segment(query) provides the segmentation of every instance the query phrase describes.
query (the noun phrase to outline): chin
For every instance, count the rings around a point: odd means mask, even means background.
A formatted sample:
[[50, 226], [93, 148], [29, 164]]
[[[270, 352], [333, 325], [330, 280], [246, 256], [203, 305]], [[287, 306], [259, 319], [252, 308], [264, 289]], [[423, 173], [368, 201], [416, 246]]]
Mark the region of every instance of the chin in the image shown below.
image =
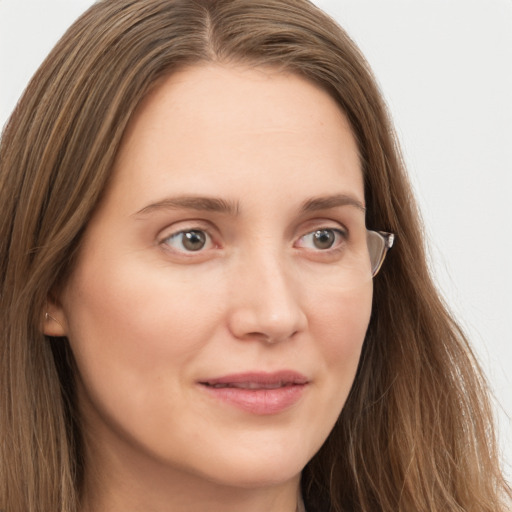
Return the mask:
[[[251, 449], [240, 450], [233, 450], [233, 446], [223, 454], [212, 454], [212, 461], [208, 468], [209, 479], [219, 484], [231, 487], [246, 488], [254, 488], [280, 485], [295, 479], [300, 479], [301, 472], [314, 454], [310, 450], [298, 449], [290, 449], [290, 444], [281, 445], [274, 443], [263, 448], [255, 446]], [[209, 469], [213, 469], [213, 473]]]
[[244, 489], [250, 489], [279, 486], [296, 479], [300, 479], [301, 472], [305, 464], [298, 464], [294, 462], [284, 463], [276, 458], [271, 459], [253, 464], [226, 464], [225, 468], [223, 464], [216, 465], [216, 473], [211, 479], [214, 483], [229, 487], [234, 487]]

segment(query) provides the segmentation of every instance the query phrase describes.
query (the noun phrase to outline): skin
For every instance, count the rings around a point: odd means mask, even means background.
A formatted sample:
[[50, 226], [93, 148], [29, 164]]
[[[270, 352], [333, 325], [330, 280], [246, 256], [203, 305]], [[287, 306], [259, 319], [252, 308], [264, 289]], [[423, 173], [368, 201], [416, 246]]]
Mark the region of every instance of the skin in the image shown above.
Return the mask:
[[[106, 194], [87, 228], [76, 265], [58, 298], [50, 304], [45, 334], [68, 337], [76, 359], [79, 403], [87, 446], [84, 509], [98, 512], [295, 511], [301, 471], [323, 443], [341, 411], [353, 381], [370, 315], [372, 295], [372, 279], [361, 279], [356, 286], [348, 279], [366, 257], [360, 250], [364, 229], [364, 211], [354, 203], [364, 204], [363, 180], [356, 143], [345, 117], [329, 94], [298, 76], [264, 68], [205, 65], [185, 69], [163, 80], [141, 104], [126, 132]], [[283, 370], [298, 371], [309, 380], [296, 404], [274, 414], [254, 414], [212, 397], [199, 382], [210, 378], [247, 371], [272, 372]], [[350, 245], [334, 232], [334, 245], [326, 249], [315, 246], [311, 233], [321, 229], [350, 231]], [[213, 197], [231, 205], [231, 210], [219, 211], [194, 202], [169, 206], [169, 200], [186, 197]], [[180, 232], [194, 229], [206, 233], [206, 245], [198, 251], [185, 250]], [[304, 203], [313, 198], [337, 196], [333, 201], [304, 212]]]

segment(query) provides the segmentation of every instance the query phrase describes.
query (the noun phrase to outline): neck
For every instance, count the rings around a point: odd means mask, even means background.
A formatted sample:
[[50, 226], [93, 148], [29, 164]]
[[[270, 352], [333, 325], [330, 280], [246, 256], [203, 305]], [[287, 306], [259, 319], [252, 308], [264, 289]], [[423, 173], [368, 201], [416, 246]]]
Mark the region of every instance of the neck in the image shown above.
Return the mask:
[[178, 511], [195, 512], [254, 512], [303, 512], [303, 506], [298, 491], [298, 484], [290, 485], [270, 486], [248, 489], [239, 489], [213, 484], [206, 486], [190, 482], [186, 485], [181, 474], [179, 486], [168, 482], [166, 486], [155, 489], [156, 485], [146, 485], [146, 482], [138, 482], [134, 485], [129, 485], [134, 482], [118, 482], [118, 486], [105, 484], [101, 486], [89, 487], [85, 489], [82, 512], [140, 512], [144, 511], [159, 512], [174, 512]]

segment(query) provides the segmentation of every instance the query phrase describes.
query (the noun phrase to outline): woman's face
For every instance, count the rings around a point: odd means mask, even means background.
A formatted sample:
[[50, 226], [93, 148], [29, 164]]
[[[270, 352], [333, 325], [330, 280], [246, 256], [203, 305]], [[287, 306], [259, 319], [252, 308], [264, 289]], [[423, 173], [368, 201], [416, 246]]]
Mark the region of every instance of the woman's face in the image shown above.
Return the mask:
[[207, 65], [186, 69], [161, 82], [139, 108], [126, 133], [106, 195], [87, 228], [75, 268], [50, 314], [61, 323], [49, 322], [47, 334], [68, 336], [77, 364], [79, 402], [92, 462], [121, 471], [137, 463], [149, 474], [155, 467], [215, 483], [248, 487], [296, 480], [302, 468], [321, 446], [338, 417], [352, 385], [370, 315], [372, 292], [371, 279], [356, 278], [366, 266], [363, 183], [357, 147], [347, 120], [330, 96], [304, 79], [270, 69]]

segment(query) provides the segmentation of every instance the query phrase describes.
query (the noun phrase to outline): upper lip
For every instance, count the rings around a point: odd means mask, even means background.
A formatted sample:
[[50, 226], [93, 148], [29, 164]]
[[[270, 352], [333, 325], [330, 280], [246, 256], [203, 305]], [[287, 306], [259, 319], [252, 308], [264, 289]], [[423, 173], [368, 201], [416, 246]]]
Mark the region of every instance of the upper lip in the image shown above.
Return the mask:
[[308, 383], [309, 379], [299, 372], [291, 370], [285, 370], [274, 372], [248, 372], [226, 375], [219, 377], [205, 379], [198, 383], [214, 387], [233, 387], [249, 389], [275, 389], [281, 387], [295, 385], [303, 385]]

